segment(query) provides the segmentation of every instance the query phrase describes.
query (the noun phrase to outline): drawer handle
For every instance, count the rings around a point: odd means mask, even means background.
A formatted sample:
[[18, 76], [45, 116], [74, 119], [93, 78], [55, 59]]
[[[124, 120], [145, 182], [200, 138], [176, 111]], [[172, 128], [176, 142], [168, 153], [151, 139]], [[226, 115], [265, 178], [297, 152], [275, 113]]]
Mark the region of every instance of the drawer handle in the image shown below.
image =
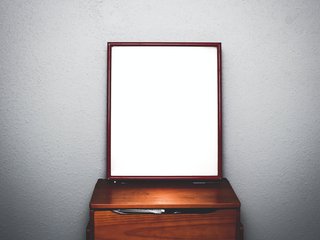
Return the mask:
[[211, 213], [215, 211], [217, 209], [200, 209], [187, 208], [183, 209], [116, 209], [112, 211], [115, 213], [124, 215], [125, 214], [202, 214]]
[[123, 214], [161, 214], [165, 213], [165, 210], [163, 209], [116, 209], [118, 210], [113, 210], [114, 213]]

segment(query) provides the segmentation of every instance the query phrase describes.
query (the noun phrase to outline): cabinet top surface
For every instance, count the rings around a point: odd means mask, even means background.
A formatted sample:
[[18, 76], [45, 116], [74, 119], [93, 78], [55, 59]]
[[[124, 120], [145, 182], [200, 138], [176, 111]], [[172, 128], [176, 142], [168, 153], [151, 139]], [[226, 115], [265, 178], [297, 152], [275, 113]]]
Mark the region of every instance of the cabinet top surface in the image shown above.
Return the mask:
[[99, 179], [95, 187], [90, 204], [90, 209], [106, 209], [129, 208], [240, 208], [240, 203], [229, 182], [225, 179], [215, 182], [211, 182], [203, 184], [195, 184], [191, 182], [134, 182], [120, 183], [122, 182], [113, 183], [104, 179]]

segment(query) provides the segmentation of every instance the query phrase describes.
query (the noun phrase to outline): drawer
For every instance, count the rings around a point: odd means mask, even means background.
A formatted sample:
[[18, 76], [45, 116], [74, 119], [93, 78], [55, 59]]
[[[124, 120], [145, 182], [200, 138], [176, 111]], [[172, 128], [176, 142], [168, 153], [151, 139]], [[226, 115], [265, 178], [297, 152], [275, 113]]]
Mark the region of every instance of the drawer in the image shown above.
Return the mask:
[[192, 211], [192, 213], [174, 214], [126, 214], [124, 215], [116, 213], [110, 210], [100, 211], [94, 211], [94, 240], [105, 240], [109, 239], [118, 240], [124, 240], [128, 239], [133, 240], [162, 239], [201, 240], [211, 239], [220, 240], [236, 240], [237, 238], [239, 226], [239, 210], [235, 209], [221, 209], [198, 213], [196, 211]]

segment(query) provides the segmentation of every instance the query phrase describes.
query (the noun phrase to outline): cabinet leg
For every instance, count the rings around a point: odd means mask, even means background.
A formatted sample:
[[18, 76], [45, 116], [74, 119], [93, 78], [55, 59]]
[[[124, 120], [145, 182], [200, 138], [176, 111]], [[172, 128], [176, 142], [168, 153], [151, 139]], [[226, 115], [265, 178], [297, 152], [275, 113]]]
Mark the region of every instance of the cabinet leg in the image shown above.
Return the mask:
[[93, 228], [93, 220], [94, 222], [93, 217], [94, 216], [93, 212], [94, 214], [93, 210], [90, 210], [90, 219], [88, 224], [86, 228], [86, 240], [92, 240], [94, 239]]
[[240, 223], [239, 234], [239, 240], [244, 240], [244, 228], [242, 223]]
[[92, 235], [91, 232], [92, 234], [91, 227], [91, 223], [89, 222], [86, 228], [86, 240], [92, 240]]

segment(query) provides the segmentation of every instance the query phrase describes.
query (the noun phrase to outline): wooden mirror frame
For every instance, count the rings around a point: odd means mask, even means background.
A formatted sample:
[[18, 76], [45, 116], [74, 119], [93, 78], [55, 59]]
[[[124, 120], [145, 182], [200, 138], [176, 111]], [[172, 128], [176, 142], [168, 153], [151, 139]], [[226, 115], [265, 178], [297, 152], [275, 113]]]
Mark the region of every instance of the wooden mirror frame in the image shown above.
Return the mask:
[[[221, 43], [217, 42], [109, 42], [107, 45], [107, 113], [107, 179], [112, 180], [137, 180], [141, 179], [148, 180], [190, 180], [194, 181], [201, 180], [217, 180], [222, 178], [222, 101], [221, 78]], [[111, 170], [111, 150], [111, 133], [111, 110], [112, 106], [111, 99], [112, 89], [111, 91], [112, 77], [111, 73], [112, 65], [112, 47], [144, 47], [146, 46], [161, 47], [207, 47], [213, 47], [217, 49], [217, 110], [218, 110], [217, 117], [218, 115], [217, 124], [218, 122], [217, 131], [217, 166], [217, 175], [203, 176], [194, 175], [180, 176], [182, 175], [175, 176], [169, 175], [154, 176], [142, 175], [144, 176], [136, 175], [126, 176], [124, 175], [118, 176], [113, 176]]]

